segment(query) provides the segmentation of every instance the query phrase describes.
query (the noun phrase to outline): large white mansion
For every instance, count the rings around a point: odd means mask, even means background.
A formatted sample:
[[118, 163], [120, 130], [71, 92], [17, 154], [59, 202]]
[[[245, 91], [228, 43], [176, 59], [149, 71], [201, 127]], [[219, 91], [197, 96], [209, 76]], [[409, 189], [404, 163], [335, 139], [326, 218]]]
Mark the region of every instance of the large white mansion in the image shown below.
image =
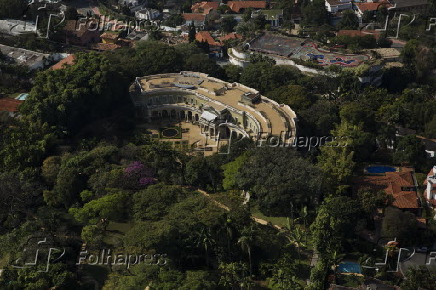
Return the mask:
[[182, 72], [146, 76], [137, 78], [130, 88], [130, 94], [136, 109], [136, 116], [150, 123], [162, 119], [173, 119], [177, 121], [191, 122], [200, 126], [202, 134], [206, 134], [212, 138], [219, 139], [247, 137], [258, 138], [264, 138], [270, 136], [282, 136], [286, 135], [292, 139], [296, 133], [296, 113], [287, 105], [280, 104], [263, 96], [256, 90], [237, 83], [230, 83], [211, 77], [206, 74], [197, 72], [182, 71]]

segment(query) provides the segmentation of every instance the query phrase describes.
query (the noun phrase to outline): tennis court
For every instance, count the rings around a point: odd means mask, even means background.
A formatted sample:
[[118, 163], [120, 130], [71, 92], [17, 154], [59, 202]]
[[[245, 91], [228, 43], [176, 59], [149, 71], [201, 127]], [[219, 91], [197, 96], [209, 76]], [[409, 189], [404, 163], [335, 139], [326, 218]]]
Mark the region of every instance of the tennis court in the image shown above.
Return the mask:
[[253, 40], [250, 44], [250, 50], [260, 53], [272, 54], [296, 59], [317, 61], [322, 66], [332, 65], [349, 66], [357, 66], [370, 59], [370, 55], [358, 54], [344, 54], [328, 51], [318, 48], [315, 43], [306, 39], [295, 37], [290, 37], [272, 34], [267, 33]]

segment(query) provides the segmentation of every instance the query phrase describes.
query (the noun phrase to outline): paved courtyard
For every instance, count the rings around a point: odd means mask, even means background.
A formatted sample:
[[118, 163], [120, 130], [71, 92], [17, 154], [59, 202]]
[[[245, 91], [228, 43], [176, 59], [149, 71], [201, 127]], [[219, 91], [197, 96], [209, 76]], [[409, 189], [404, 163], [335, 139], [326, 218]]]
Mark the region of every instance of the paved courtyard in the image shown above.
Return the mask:
[[[199, 130], [201, 130], [199, 126], [190, 122], [176, 122], [172, 120], [168, 119], [150, 123], [146, 123], [138, 125], [139, 128], [144, 128], [151, 132], [152, 138], [161, 142], [167, 142], [172, 143], [174, 149], [185, 150], [196, 152], [204, 152], [204, 155], [207, 156], [211, 155], [216, 152], [218, 152], [219, 148], [228, 144], [228, 140], [222, 139], [216, 142], [214, 137], [207, 136]], [[173, 139], [167, 138], [160, 138], [160, 129], [167, 127], [173, 127], [176, 126], [180, 126], [182, 129], [182, 138], [177, 138]], [[209, 149], [203, 149], [205, 148], [211, 148]]]

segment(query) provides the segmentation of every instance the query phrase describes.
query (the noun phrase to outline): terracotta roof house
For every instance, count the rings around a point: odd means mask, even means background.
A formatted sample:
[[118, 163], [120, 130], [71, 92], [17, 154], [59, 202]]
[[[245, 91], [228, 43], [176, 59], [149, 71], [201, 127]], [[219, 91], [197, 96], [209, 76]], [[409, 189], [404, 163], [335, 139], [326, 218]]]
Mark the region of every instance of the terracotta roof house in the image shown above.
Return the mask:
[[100, 39], [101, 38], [103, 43], [116, 43], [119, 37], [121, 32], [115, 31], [107, 31], [100, 35]]
[[10, 98], [0, 98], [0, 122], [7, 122], [9, 118], [13, 118], [13, 117], [17, 116], [18, 108], [18, 107], [23, 101]]
[[215, 40], [208, 31], [200, 31], [196, 33], [195, 38], [197, 41], [202, 42], [206, 42], [211, 46], [219, 46], [223, 45], [219, 42], [215, 41]]
[[219, 40], [222, 42], [233, 39], [242, 39], [242, 35], [238, 34], [234, 32], [233, 32], [231, 33], [230, 33], [224, 36], [219, 37]]
[[101, 51], [111, 51], [116, 49], [121, 48], [121, 45], [120, 45], [113, 43], [96, 43], [91, 45], [90, 44], [90, 48], [94, 50]]
[[93, 43], [96, 43], [100, 41], [100, 34], [96, 26], [94, 31], [90, 26], [95, 26], [98, 24], [95, 22], [90, 22], [89, 25], [84, 23], [80, 23], [79, 21], [71, 20], [67, 20], [64, 28], [65, 36], [65, 41], [67, 44], [83, 46], [87, 46]]
[[250, 8], [257, 9], [264, 9], [268, 6], [267, 5], [266, 1], [228, 1], [227, 4], [231, 10], [235, 13], [243, 13], [246, 9]]
[[339, 36], [345, 36], [358, 37], [362, 37], [368, 35], [373, 35], [376, 39], [380, 37], [380, 33], [379, 31], [371, 30], [339, 30], [336, 35]]
[[433, 167], [428, 174], [426, 179], [424, 182], [425, 187], [426, 185], [426, 189], [424, 195], [428, 203], [435, 209], [436, 209], [436, 166], [433, 166]]
[[187, 25], [195, 24], [193, 26], [200, 27], [205, 25], [206, 15], [199, 13], [183, 13], [182, 16], [184, 18], [186, 26]]
[[389, 1], [385, 0], [384, 1], [374, 2], [355, 3], [354, 4], [358, 11], [363, 14], [363, 12], [368, 11], [377, 11], [380, 7], [384, 7], [388, 8], [392, 7], [392, 6]]
[[359, 18], [361, 20], [363, 15], [365, 11], [370, 11], [368, 12], [374, 13], [383, 7], [389, 8], [393, 7], [388, 0], [380, 0], [382, 1], [374, 2], [354, 3], [355, 11], [356, 14]]
[[394, 197], [393, 206], [403, 210], [407, 210], [419, 214], [420, 210], [416, 189], [413, 169], [402, 167], [399, 172], [387, 172], [383, 175], [369, 176], [363, 176], [353, 179], [354, 191], [357, 191], [358, 189], [368, 187], [374, 190], [383, 190], [388, 194]]
[[71, 54], [65, 58], [61, 60], [57, 63], [53, 65], [50, 69], [51, 70], [58, 70], [63, 68], [66, 66], [73, 65], [75, 61], [76, 58], [75, 55]]
[[210, 10], [215, 10], [219, 8], [220, 2], [210, 2], [202, 1], [204, 2], [199, 2], [192, 5], [191, 8], [192, 12], [195, 13], [201, 13], [207, 15], [212, 11]]

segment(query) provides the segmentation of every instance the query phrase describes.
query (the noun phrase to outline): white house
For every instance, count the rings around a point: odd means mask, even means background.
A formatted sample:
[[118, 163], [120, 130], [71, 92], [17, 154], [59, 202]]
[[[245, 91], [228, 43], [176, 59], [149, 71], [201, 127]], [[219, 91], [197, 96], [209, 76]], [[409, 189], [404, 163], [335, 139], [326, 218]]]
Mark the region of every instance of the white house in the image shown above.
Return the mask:
[[44, 54], [39, 52], [27, 50], [25, 49], [12, 47], [0, 44], [0, 50], [5, 57], [16, 64], [21, 65], [27, 66], [31, 70], [43, 69], [46, 66], [52, 61], [49, 54]]
[[155, 9], [146, 8], [135, 12], [135, 17], [140, 20], [153, 20], [157, 19], [160, 15], [160, 14], [159, 10]]
[[433, 166], [432, 170], [431, 170], [427, 176], [426, 180], [424, 181], [424, 185], [426, 185], [426, 189], [424, 194], [426, 199], [431, 206], [435, 209], [436, 209], [436, 166]]
[[130, 7], [135, 7], [139, 5], [139, 1], [137, 0], [120, 0], [119, 3], [121, 5], [126, 5]]
[[352, 9], [352, 1], [350, 0], [325, 0], [325, 2], [326, 8], [328, 12], [335, 13], [344, 10]]

